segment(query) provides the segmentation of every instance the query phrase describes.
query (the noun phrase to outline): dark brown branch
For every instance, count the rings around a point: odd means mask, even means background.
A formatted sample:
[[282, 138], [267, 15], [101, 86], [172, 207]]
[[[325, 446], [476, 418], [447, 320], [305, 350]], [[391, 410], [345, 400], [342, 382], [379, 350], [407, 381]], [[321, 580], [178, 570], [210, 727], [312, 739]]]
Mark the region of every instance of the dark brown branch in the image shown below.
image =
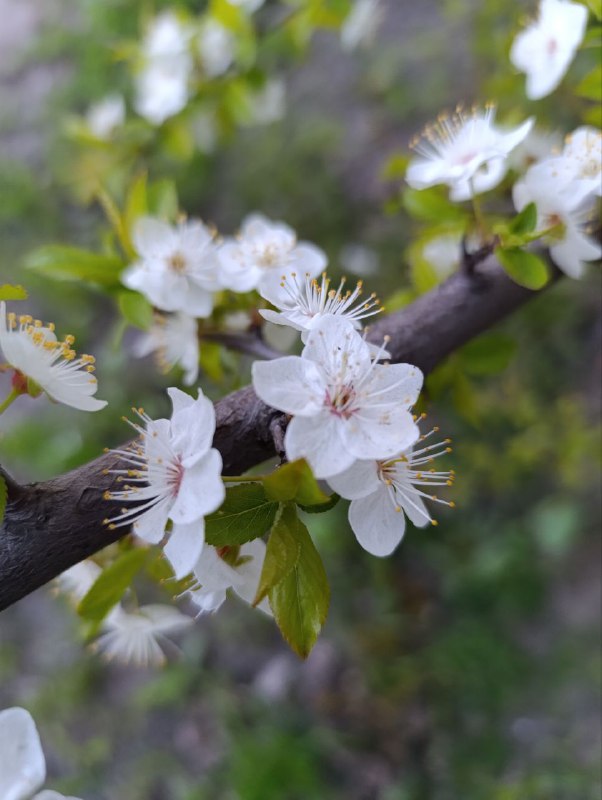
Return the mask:
[[[110, 531], [102, 522], [110, 511], [110, 504], [103, 499], [103, 492], [111, 488], [111, 477], [102, 472], [117, 465], [117, 456], [107, 454], [69, 473], [45, 482], [22, 487], [9, 480], [9, 500], [0, 533], [0, 610], [10, 605], [72, 566], [128, 533], [127, 527]], [[488, 260], [473, 276], [460, 272], [403, 310], [381, 319], [372, 327], [369, 339], [380, 343], [386, 334], [391, 337], [388, 349], [394, 361], [407, 361], [428, 372], [450, 353], [528, 301], [534, 294], [509, 280], [493, 258]], [[260, 402], [251, 387], [247, 387], [226, 397], [216, 404], [217, 426], [214, 444], [222, 454], [225, 474], [238, 474], [275, 455], [274, 424], [283, 415]]]

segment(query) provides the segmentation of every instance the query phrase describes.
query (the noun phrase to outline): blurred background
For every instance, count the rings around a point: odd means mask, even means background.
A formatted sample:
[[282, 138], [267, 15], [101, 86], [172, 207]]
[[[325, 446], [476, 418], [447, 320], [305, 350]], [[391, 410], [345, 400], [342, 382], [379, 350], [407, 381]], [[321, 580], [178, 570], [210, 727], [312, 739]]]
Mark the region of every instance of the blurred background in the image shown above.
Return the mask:
[[[594, 266], [582, 282], [562, 280], [510, 319], [454, 355], [429, 378], [425, 398], [430, 420], [454, 439], [455, 510], [441, 513], [438, 528], [410, 529], [395, 555], [382, 561], [362, 551], [348, 527], [344, 504], [308, 522], [332, 583], [331, 613], [317, 646], [304, 664], [288, 650], [272, 622], [231, 598], [216, 615], [202, 618], [180, 640], [167, 668], [157, 672], [107, 665], [85, 649], [75, 613], [47, 586], [0, 615], [0, 708], [23, 704], [38, 723], [48, 762], [50, 787], [93, 800], [591, 800], [599, 797], [600, 783], [600, 275]], [[77, 335], [80, 348], [97, 356], [100, 391], [110, 408], [90, 416], [25, 398], [2, 417], [1, 461], [19, 480], [41, 480], [89, 460], [127, 436], [119, 417], [135, 402], [153, 414], [167, 412], [163, 389], [174, 382], [130, 354], [137, 333], [123, 323], [109, 294], [92, 283], [50, 280], [31, 253], [55, 242], [100, 250], [107, 223], [93, 192], [100, 178], [118, 199], [141, 165], [155, 181], [174, 181], [182, 209], [232, 233], [251, 210], [285, 221], [328, 252], [334, 272], [364, 279], [394, 310], [409, 302], [454, 270], [440, 237], [457, 235], [455, 224], [417, 216], [400, 183], [411, 137], [444, 108], [492, 99], [508, 121], [536, 114], [543, 127], [560, 135], [580, 125], [582, 110], [567, 81], [551, 98], [529, 105], [506, 56], [526, 5], [498, 0], [381, 0], [355, 30], [340, 29], [350, 3], [268, 2], [236, 26], [233, 65], [201, 86], [185, 110], [156, 127], [130, 113], [115, 135], [93, 131], [89, 107], [113, 92], [123, 93], [131, 110], [137, 44], [151, 16], [172, 5], [129, 0], [0, 0], [0, 282], [22, 283], [29, 290], [28, 310]], [[248, 382], [249, 363], [206, 346], [201, 384], [215, 397]], [[207, 4], [191, 1], [177, 6], [183, 14], [205, 13]], [[155, 587], [141, 588], [149, 598], [161, 597]], [[208, 9], [220, 19], [224, 2]]]

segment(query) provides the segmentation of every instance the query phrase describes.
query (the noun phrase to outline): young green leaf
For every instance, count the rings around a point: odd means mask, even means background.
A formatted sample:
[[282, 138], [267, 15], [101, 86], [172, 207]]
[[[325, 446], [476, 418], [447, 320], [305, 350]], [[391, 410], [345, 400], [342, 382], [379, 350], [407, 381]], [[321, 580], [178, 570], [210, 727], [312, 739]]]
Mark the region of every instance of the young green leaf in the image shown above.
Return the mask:
[[550, 276], [548, 265], [542, 258], [534, 254], [518, 248], [496, 248], [495, 254], [507, 274], [518, 284], [533, 290], [541, 289], [548, 283]]
[[18, 285], [2, 284], [4, 285], [0, 285], [0, 300], [8, 301], [23, 300], [27, 298], [27, 292], [22, 286]]
[[7, 502], [8, 490], [6, 482], [2, 476], [0, 476], [0, 523], [1, 525], [4, 518], [4, 516]]
[[514, 217], [510, 222], [508, 226], [509, 233], [519, 236], [523, 234], [534, 232], [537, 222], [537, 209], [535, 203], [531, 202], [522, 209], [519, 214]]
[[25, 267], [50, 278], [58, 280], [79, 281], [95, 284], [108, 288], [119, 286], [119, 274], [124, 265], [122, 260], [117, 256], [100, 254], [73, 247], [58, 245], [49, 245], [36, 249], [25, 258]]
[[278, 503], [267, 497], [262, 485], [258, 483], [248, 483], [235, 486], [227, 490], [224, 503], [219, 510], [205, 518], [205, 537], [208, 544], [217, 547], [222, 547], [228, 545], [239, 545], [261, 536], [273, 525], [278, 509]]
[[416, 219], [427, 222], [459, 222], [466, 218], [466, 214], [462, 209], [450, 202], [440, 189], [435, 187], [423, 190], [407, 189], [403, 192], [403, 205], [408, 213]]
[[120, 600], [131, 584], [135, 576], [142, 568], [149, 555], [149, 549], [135, 548], [124, 553], [114, 562], [102, 572], [79, 604], [77, 610], [79, 615], [88, 620], [95, 622], [101, 621]]
[[330, 590], [327, 577], [320, 557], [306, 528], [300, 520], [296, 517], [293, 532], [299, 544], [299, 556], [297, 562], [287, 575], [269, 591], [268, 595], [271, 608], [282, 635], [296, 653], [302, 658], [306, 658], [313, 647], [328, 613]]
[[303, 458], [279, 467], [263, 481], [266, 495], [272, 499], [282, 502], [286, 502], [294, 500], [303, 505], [320, 505], [328, 502], [329, 496], [322, 492], [318, 485], [308, 464]]
[[288, 504], [281, 507], [281, 511], [273, 527], [268, 540], [264, 562], [256, 595], [252, 605], [258, 605], [267, 595], [269, 591], [288, 575], [298, 562], [300, 554], [300, 546], [296, 534], [297, 515], [294, 504]]
[[131, 325], [141, 329], [146, 330], [151, 326], [153, 319], [153, 310], [151, 305], [147, 299], [142, 295], [136, 292], [130, 291], [124, 291], [119, 293], [118, 298], [118, 304], [121, 312], [125, 320]]
[[137, 219], [147, 213], [147, 176], [145, 171], [137, 176], [130, 187], [126, 198], [123, 222], [128, 242], [128, 255], [135, 256], [135, 251], [131, 242], [132, 230]]

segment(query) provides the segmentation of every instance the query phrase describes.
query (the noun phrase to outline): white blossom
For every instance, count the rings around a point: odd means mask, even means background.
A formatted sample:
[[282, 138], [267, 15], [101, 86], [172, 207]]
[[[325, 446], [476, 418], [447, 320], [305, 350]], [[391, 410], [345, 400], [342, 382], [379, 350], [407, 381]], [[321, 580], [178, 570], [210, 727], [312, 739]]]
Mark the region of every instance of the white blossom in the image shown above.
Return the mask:
[[97, 381], [93, 374], [95, 358], [86, 354], [79, 357], [73, 349], [74, 337], [68, 334], [63, 341], [58, 341], [54, 331], [54, 325], [43, 326], [40, 320], [35, 320], [29, 315], [17, 316], [14, 312], [7, 313], [5, 304], [3, 300], [0, 304], [0, 347], [8, 363], [16, 372], [16, 381], [25, 384], [21, 387], [33, 394], [43, 391], [53, 400], [80, 410], [95, 411], [103, 408], [108, 404], [93, 397], [97, 390]]
[[317, 322], [327, 316], [339, 316], [349, 320], [357, 330], [361, 329], [361, 321], [380, 312], [383, 308], [374, 293], [363, 299], [363, 283], [359, 280], [354, 290], [345, 290], [346, 280], [342, 279], [337, 289], [331, 289], [331, 280], [323, 273], [321, 281], [306, 274], [302, 280], [295, 272], [283, 277], [278, 291], [273, 291], [271, 286], [262, 292], [262, 296], [280, 310], [276, 311], [263, 309], [258, 311], [265, 319], [279, 325], [286, 325], [302, 333], [302, 341], [307, 342], [307, 335]]
[[166, 311], [179, 311], [194, 317], [208, 317], [212, 313], [214, 292], [218, 289], [217, 274], [219, 265], [212, 231], [200, 221], [187, 221], [174, 226], [152, 217], [142, 217], [137, 220], [133, 234], [133, 241], [140, 260], [126, 269], [120, 278], [127, 287], [141, 292], [157, 308]]
[[568, 69], [583, 38], [586, 28], [588, 12], [583, 5], [564, 0], [540, 0], [538, 18], [516, 36], [510, 51], [510, 59], [514, 66], [527, 75], [526, 90], [527, 97], [533, 100], [539, 99], [551, 93], [559, 84]]
[[268, 362], [255, 362], [253, 366], [253, 385], [258, 396], [268, 404], [293, 416], [285, 435], [285, 450], [290, 461], [305, 457], [317, 478], [328, 478], [343, 471], [359, 458], [387, 458], [409, 447], [417, 439], [418, 431], [409, 409], [415, 404], [422, 385], [423, 375], [417, 367], [407, 364], [378, 364], [368, 345], [347, 319], [329, 316], [318, 321], [310, 332], [301, 357], [289, 356]]
[[602, 131], [589, 126], [584, 126], [577, 129], [567, 137], [562, 153], [545, 161], [546, 167], [551, 179], [562, 189], [563, 193], [570, 195], [576, 193], [580, 195], [585, 192], [602, 196]]
[[421, 157], [411, 160], [406, 173], [406, 182], [415, 189], [423, 189], [440, 183], [450, 186], [450, 198], [455, 201], [463, 201], [497, 186], [507, 172], [507, 157], [516, 146], [525, 139], [532, 127], [534, 121], [532, 117], [513, 130], [504, 130], [494, 125], [495, 107], [489, 106], [483, 111], [476, 109], [469, 114], [459, 111], [451, 117], [441, 116], [435, 125], [427, 127], [422, 136], [413, 142], [412, 146]]
[[[228, 589], [233, 589], [242, 599], [251, 604], [256, 596], [266, 551], [266, 545], [260, 538], [237, 547], [216, 548], [208, 545], [204, 548], [194, 570], [195, 585], [186, 593], [198, 610], [199, 614], [216, 611], [223, 604]], [[266, 598], [256, 607], [270, 615], [272, 613]]]
[[381, 0], [355, 0], [341, 28], [341, 44], [344, 50], [351, 51], [363, 46], [367, 46], [372, 43], [380, 26], [383, 22], [384, 16]]
[[174, 607], [158, 604], [140, 606], [135, 612], [128, 612], [119, 606], [103, 621], [103, 632], [94, 644], [94, 649], [98, 650], [108, 661], [115, 660], [125, 664], [132, 663], [138, 667], [159, 666], [165, 664], [165, 657], [161, 645], [168, 634], [177, 633], [190, 625], [193, 621]]
[[461, 246], [462, 238], [460, 234], [443, 234], [432, 238], [427, 241], [422, 248], [422, 257], [431, 265], [437, 276], [440, 280], [447, 278], [450, 274], [456, 270], [460, 262], [461, 254]]
[[127, 464], [126, 468], [111, 471], [123, 485], [123, 490], [105, 492], [105, 499], [137, 503], [133, 508], [124, 508], [119, 515], [105, 521], [112, 527], [132, 524], [133, 533], [150, 543], [159, 543], [164, 537], [168, 518], [173, 524], [163, 551], [173, 568], [177, 578], [183, 577], [191, 571], [200, 556], [204, 542], [204, 517], [222, 505], [225, 493], [221, 476], [222, 460], [219, 452], [211, 447], [215, 429], [215, 413], [213, 405], [199, 390], [197, 401], [178, 389], [171, 387], [168, 391], [173, 405], [172, 419], [153, 420], [141, 410], [136, 411], [145, 426], [130, 423], [141, 437], [126, 449], [113, 451]]
[[[433, 487], [452, 486], [454, 479], [454, 471], [435, 471], [431, 465], [435, 458], [451, 451], [447, 441], [406, 450], [395, 458], [386, 460], [358, 460], [342, 473], [327, 480], [331, 488], [343, 497], [351, 500], [349, 511], [349, 522], [361, 546], [374, 556], [388, 556], [398, 545], [405, 533], [405, 515], [418, 527], [436, 523], [426, 508], [422, 498], [452, 506], [453, 502], [445, 502], [432, 494]], [[438, 429], [434, 430], [420, 438], [421, 443]]]
[[185, 371], [184, 384], [191, 385], [196, 382], [199, 370], [199, 358], [200, 352], [196, 320], [186, 314], [179, 312], [170, 315], [156, 314], [151, 328], [141, 336], [135, 344], [133, 351], [136, 356], [143, 357], [155, 352], [160, 369], [166, 373], [178, 364]]
[[235, 239], [226, 240], [219, 251], [221, 270], [221, 276], [224, 287], [237, 292], [245, 292], [255, 289], [261, 292], [278, 287], [284, 273], [294, 271], [314, 277], [323, 271], [327, 263], [326, 255], [316, 246], [307, 242], [298, 242], [294, 231], [287, 225], [281, 222], [273, 222], [258, 213], [247, 217], [243, 222], [240, 233]]
[[189, 48], [192, 35], [192, 29], [171, 12], [164, 12], [154, 19], [148, 29], [142, 45], [142, 69], [136, 77], [136, 88], [134, 106], [137, 112], [153, 124], [158, 125], [184, 108], [188, 101], [189, 93], [188, 86], [193, 64]]
[[534, 164], [549, 158], [554, 155], [558, 155], [562, 149], [563, 142], [561, 134], [556, 131], [543, 130], [539, 128], [533, 128], [528, 135], [510, 154], [508, 162], [511, 168], [522, 173]]
[[583, 232], [584, 226], [591, 217], [593, 206], [591, 194], [587, 183], [573, 183], [570, 193], [566, 191], [566, 184], [559, 175], [554, 175], [545, 161], [531, 167], [521, 181], [517, 182], [513, 188], [514, 207], [519, 211], [532, 202], [536, 204], [538, 217], [536, 231], [549, 231], [543, 239], [549, 248], [551, 258], [558, 267], [570, 277], [579, 278], [584, 274], [584, 262], [600, 259], [602, 250], [599, 244]]
[[205, 74], [210, 78], [219, 76], [226, 72], [232, 63], [234, 58], [235, 39], [233, 33], [216, 20], [209, 17], [202, 23], [197, 41], [199, 55]]
[[243, 122], [248, 125], [268, 125], [280, 120], [285, 116], [286, 110], [286, 87], [284, 81], [279, 78], [271, 78], [259, 89], [253, 92], [249, 99], [250, 104], [249, 113], [249, 118]]
[[103, 570], [94, 562], [89, 559], [86, 559], [70, 568], [62, 573], [56, 578], [57, 588], [59, 592], [66, 595], [77, 605], [88, 592]]
[[123, 125], [125, 118], [125, 102], [123, 96], [116, 94], [111, 94], [91, 106], [86, 115], [86, 120], [89, 130], [99, 139], [106, 140], [110, 138], [116, 129]]

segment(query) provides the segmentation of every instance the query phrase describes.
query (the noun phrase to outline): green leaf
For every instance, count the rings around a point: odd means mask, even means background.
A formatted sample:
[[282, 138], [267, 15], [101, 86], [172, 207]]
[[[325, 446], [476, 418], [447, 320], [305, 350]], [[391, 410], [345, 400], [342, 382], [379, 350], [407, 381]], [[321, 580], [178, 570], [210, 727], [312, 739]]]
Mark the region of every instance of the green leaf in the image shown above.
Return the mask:
[[105, 287], [114, 287], [119, 285], [119, 275], [124, 265], [122, 260], [116, 256], [99, 254], [73, 247], [58, 245], [47, 245], [33, 251], [25, 258], [25, 267], [45, 276], [56, 280], [79, 281], [99, 285]]
[[319, 504], [305, 505], [301, 503], [298, 504], [301, 509], [306, 513], [313, 514], [320, 513], [324, 513], [330, 510], [336, 506], [340, 499], [340, 495], [333, 493], [326, 502]]
[[530, 233], [534, 231], [537, 223], [537, 209], [535, 203], [531, 202], [521, 210], [519, 214], [512, 219], [507, 229], [509, 233], [520, 236], [520, 235]]
[[296, 564], [282, 580], [269, 591], [268, 595], [271, 608], [282, 635], [296, 653], [302, 658], [307, 658], [326, 619], [329, 605], [330, 591], [327, 577], [320, 557], [305, 526], [299, 519], [295, 517], [294, 526], [291, 530], [299, 544], [299, 556]]
[[98, 188], [95, 193], [96, 198], [101, 205], [109, 221], [126, 256], [131, 257], [134, 255], [127, 226], [125, 220], [115, 202], [109, 193], [104, 188]]
[[235, 486], [227, 490], [224, 503], [219, 510], [205, 518], [205, 538], [210, 545], [218, 547], [229, 545], [239, 545], [261, 536], [273, 525], [278, 509], [278, 503], [267, 497], [262, 484], [258, 483], [248, 483]]
[[0, 300], [8, 301], [23, 300], [27, 299], [27, 292], [22, 286], [18, 285], [2, 284], [4, 285], [0, 285]]
[[599, 21], [602, 19], [602, 0], [584, 0], [583, 4], [587, 6]]
[[77, 610], [79, 615], [88, 620], [98, 622], [105, 618], [108, 613], [120, 600], [125, 592], [130, 586], [135, 576], [142, 568], [149, 555], [149, 549], [143, 548], [136, 548], [125, 552], [114, 562], [102, 572], [79, 604]]
[[6, 482], [2, 476], [0, 476], [0, 526], [4, 518], [8, 494], [8, 490]]
[[518, 284], [533, 290], [541, 289], [548, 283], [550, 276], [549, 267], [542, 258], [534, 254], [518, 248], [496, 248], [495, 254], [507, 274]]
[[301, 504], [308, 505], [319, 505], [329, 502], [329, 497], [319, 487], [308, 464], [303, 458], [279, 467], [264, 480], [264, 488], [268, 497], [281, 502], [296, 501]]
[[602, 102], [602, 65], [598, 65], [589, 73], [582, 80], [575, 89], [575, 93], [579, 96], [598, 103]]
[[179, 211], [179, 204], [177, 192], [174, 182], [168, 179], [162, 179], [152, 184], [148, 189], [148, 209], [150, 213], [164, 220], [173, 222], [177, 218]]
[[459, 222], [467, 216], [463, 210], [449, 201], [439, 188], [435, 187], [431, 189], [417, 190], [407, 188], [402, 195], [403, 206], [410, 215], [419, 220], [438, 223], [450, 221]]
[[153, 310], [152, 306], [144, 296], [134, 291], [121, 291], [118, 296], [118, 304], [121, 312], [125, 320], [131, 325], [141, 329], [146, 330], [151, 326], [153, 319]]
[[497, 333], [483, 334], [468, 344], [461, 350], [462, 364], [469, 373], [480, 376], [492, 375], [500, 373], [507, 367], [516, 351], [517, 347], [516, 342], [509, 336]]
[[272, 529], [267, 545], [264, 562], [256, 595], [253, 605], [260, 603], [275, 586], [288, 575], [298, 562], [300, 554], [300, 547], [296, 534], [297, 515], [294, 505], [289, 504], [284, 506]]

